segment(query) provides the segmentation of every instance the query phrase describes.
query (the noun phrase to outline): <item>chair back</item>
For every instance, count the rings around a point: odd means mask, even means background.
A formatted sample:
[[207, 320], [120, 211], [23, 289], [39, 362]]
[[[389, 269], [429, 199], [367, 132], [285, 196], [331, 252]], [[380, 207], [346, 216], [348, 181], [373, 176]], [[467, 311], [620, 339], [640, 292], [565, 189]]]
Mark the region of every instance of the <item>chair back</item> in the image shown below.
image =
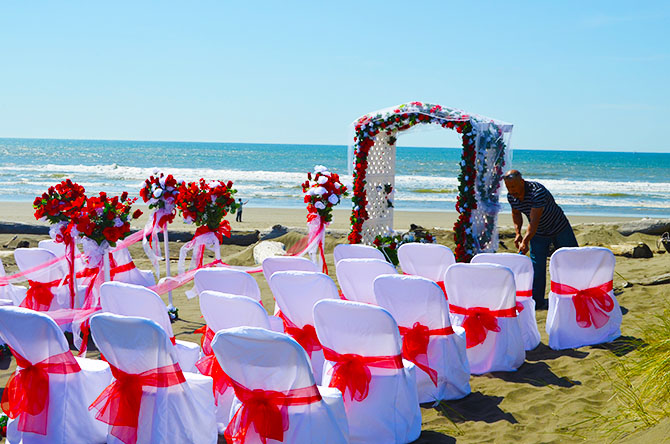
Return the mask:
[[612, 280], [616, 261], [612, 251], [606, 248], [596, 247], [571, 247], [567, 248], [560, 248], [551, 256], [549, 269], [552, 281], [579, 289], [596, 287]]
[[378, 249], [371, 246], [360, 244], [337, 244], [334, 249], [334, 261], [336, 265], [340, 260], [345, 259], [365, 258], [374, 259], [386, 260], [384, 254]]
[[348, 300], [373, 304], [378, 304], [375, 297], [373, 283], [378, 276], [386, 274], [397, 274], [397, 271], [393, 265], [383, 260], [377, 259], [342, 259], [336, 266], [336, 273], [339, 285], [344, 295]]
[[483, 307], [492, 310], [501, 310], [516, 307], [516, 290], [513, 272], [509, 268], [494, 264], [472, 264], [458, 263], [449, 267], [445, 275], [445, 284], [450, 303], [464, 308]]
[[236, 327], [218, 331], [212, 342], [212, 348], [223, 370], [232, 379], [246, 388], [279, 391], [286, 391], [297, 388], [310, 387], [315, 383], [307, 354], [299, 344], [287, 335], [256, 327]]
[[267, 313], [260, 303], [250, 297], [231, 294], [208, 290], [204, 290], [200, 295], [200, 308], [208, 327], [215, 332], [224, 329], [241, 326], [248, 326], [269, 329], [270, 327]]
[[[43, 248], [17, 248], [14, 252], [16, 263], [20, 270], [24, 271], [57, 258], [53, 252]], [[61, 261], [56, 263], [49, 267], [27, 274], [25, 277], [30, 280], [40, 282], [50, 282], [59, 279], [63, 279], [67, 274], [67, 266], [65, 261]]]
[[400, 266], [403, 272], [407, 274], [421, 276], [436, 281], [442, 281], [447, 268], [456, 262], [453, 252], [448, 247], [438, 244], [416, 243], [407, 243], [400, 246], [398, 250], [398, 258]]
[[172, 345], [166, 332], [160, 325], [153, 321], [144, 317], [124, 316], [112, 313], [98, 313], [90, 318], [91, 333], [96, 344], [109, 363], [127, 374], [138, 374], [153, 369], [164, 367], [178, 363], [176, 348]]
[[270, 286], [281, 312], [296, 325], [301, 328], [308, 324], [314, 326], [313, 309], [315, 304], [319, 301], [325, 299], [339, 299], [338, 290], [333, 280], [328, 275], [316, 272], [294, 271], [280, 271], [273, 274], [270, 280]]
[[0, 338], [19, 354], [33, 364], [40, 362], [51, 356], [63, 353], [69, 350], [68, 344], [61, 330], [54, 320], [46, 314], [25, 308], [10, 306], [0, 306]]
[[517, 292], [522, 291], [528, 291], [532, 290], [533, 278], [533, 268], [531, 259], [527, 256], [516, 253], [479, 253], [472, 258], [471, 263], [488, 263], [501, 265], [510, 269], [514, 274], [516, 288]]
[[169, 338], [174, 336], [166, 306], [158, 294], [152, 290], [143, 286], [118, 282], [106, 282], [101, 285], [101, 295], [100, 300], [103, 311], [119, 315], [128, 316], [143, 317], [152, 320], [162, 327]]
[[448, 303], [441, 288], [434, 281], [418, 276], [396, 275], [383, 275], [374, 280], [374, 288], [377, 301], [379, 305], [389, 311], [400, 326], [411, 328], [415, 322], [419, 322], [431, 329], [438, 329], [450, 326]]
[[257, 301], [261, 301], [261, 294], [260, 289], [254, 277], [244, 271], [224, 268], [208, 268], [198, 270], [194, 276], [195, 289], [199, 293], [208, 290], [237, 295], [247, 296]]
[[263, 273], [266, 280], [269, 284], [271, 276], [276, 272], [281, 271], [302, 271], [317, 272], [321, 271], [317, 265], [309, 259], [302, 257], [280, 256], [274, 256], [264, 259], [262, 265]]
[[391, 314], [386, 310], [377, 306], [356, 302], [336, 300], [322, 300], [315, 305], [314, 310], [315, 329], [322, 345], [341, 354], [356, 354], [364, 356], [386, 356], [397, 355], [401, 353], [401, 342], [397, 325]]

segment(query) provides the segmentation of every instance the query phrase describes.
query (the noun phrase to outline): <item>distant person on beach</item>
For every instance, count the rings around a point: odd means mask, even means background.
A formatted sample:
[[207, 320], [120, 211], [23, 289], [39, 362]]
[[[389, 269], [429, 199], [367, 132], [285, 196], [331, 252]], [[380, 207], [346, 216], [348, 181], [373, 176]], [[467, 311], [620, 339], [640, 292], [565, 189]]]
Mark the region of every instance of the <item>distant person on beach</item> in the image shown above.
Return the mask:
[[[551, 193], [541, 183], [524, 180], [520, 172], [516, 170], [511, 170], [503, 176], [508, 193], [507, 197], [512, 210], [512, 217], [515, 229], [515, 236], [514, 243], [520, 254], [525, 254], [530, 251], [530, 258], [534, 268], [533, 295], [537, 308], [546, 308], [545, 294], [546, 284], [546, 264], [550, 245], [553, 244], [555, 249], [563, 247], [577, 247], [578, 244], [571, 226], [563, 211], [556, 203]], [[526, 233], [522, 236], [523, 214], [528, 218], [529, 223]]]
[[238, 207], [236, 217], [236, 222], [242, 222], [242, 218], [243, 206], [244, 205], [248, 203], [248, 200], [244, 202], [243, 202], [241, 198], [238, 201]]

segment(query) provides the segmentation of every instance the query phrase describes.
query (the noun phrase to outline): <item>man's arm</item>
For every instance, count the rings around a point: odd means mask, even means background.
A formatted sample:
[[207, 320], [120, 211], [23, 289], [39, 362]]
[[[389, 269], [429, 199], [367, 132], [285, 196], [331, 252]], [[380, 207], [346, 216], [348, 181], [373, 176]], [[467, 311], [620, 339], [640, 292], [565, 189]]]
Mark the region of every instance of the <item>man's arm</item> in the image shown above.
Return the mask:
[[516, 248], [519, 248], [523, 238], [521, 232], [523, 225], [523, 218], [522, 213], [518, 210], [512, 208], [512, 218], [515, 230], [515, 237], [514, 242]]
[[544, 210], [543, 206], [538, 208], [531, 208], [529, 220], [529, 225], [519, 247], [519, 253], [526, 254], [529, 249], [529, 243], [535, 234], [537, 230], [539, 224], [540, 218]]

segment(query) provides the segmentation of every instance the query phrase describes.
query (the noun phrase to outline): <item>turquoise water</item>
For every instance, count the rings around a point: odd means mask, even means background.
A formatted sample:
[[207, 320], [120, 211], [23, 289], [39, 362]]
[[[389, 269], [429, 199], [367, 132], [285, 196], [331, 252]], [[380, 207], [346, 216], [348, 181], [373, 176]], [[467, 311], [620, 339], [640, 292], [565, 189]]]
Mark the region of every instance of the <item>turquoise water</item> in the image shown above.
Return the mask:
[[[250, 200], [249, 206], [303, 208], [300, 184], [315, 164], [322, 164], [343, 176], [347, 175], [347, 146], [219, 143], [116, 141], [33, 139], [0, 139], [0, 201], [31, 201], [49, 186], [67, 177], [77, 181], [90, 192], [106, 191], [110, 193], [119, 193], [125, 190], [136, 196], [141, 183], [157, 168], [186, 180], [201, 178], [234, 180], [239, 196]], [[670, 153], [633, 153], [513, 150], [511, 166], [522, 171], [527, 179], [542, 181], [568, 214], [649, 217], [670, 217]], [[460, 148], [418, 148], [398, 147], [396, 163], [396, 208], [403, 210], [437, 210], [454, 211], [460, 155]], [[508, 209], [504, 198], [504, 210]]]

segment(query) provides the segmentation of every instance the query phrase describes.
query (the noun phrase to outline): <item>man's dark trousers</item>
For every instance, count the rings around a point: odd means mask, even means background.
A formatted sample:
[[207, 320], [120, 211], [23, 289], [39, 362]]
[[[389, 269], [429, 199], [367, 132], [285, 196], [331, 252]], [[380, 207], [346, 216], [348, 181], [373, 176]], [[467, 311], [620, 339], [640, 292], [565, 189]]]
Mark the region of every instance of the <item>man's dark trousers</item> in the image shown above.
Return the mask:
[[536, 234], [530, 241], [530, 258], [532, 262], [534, 271], [533, 289], [532, 292], [537, 307], [541, 308], [545, 306], [546, 275], [546, 264], [550, 245], [553, 244], [556, 249], [564, 247], [577, 247], [578, 244], [571, 226], [567, 227], [554, 236], [541, 236]]

